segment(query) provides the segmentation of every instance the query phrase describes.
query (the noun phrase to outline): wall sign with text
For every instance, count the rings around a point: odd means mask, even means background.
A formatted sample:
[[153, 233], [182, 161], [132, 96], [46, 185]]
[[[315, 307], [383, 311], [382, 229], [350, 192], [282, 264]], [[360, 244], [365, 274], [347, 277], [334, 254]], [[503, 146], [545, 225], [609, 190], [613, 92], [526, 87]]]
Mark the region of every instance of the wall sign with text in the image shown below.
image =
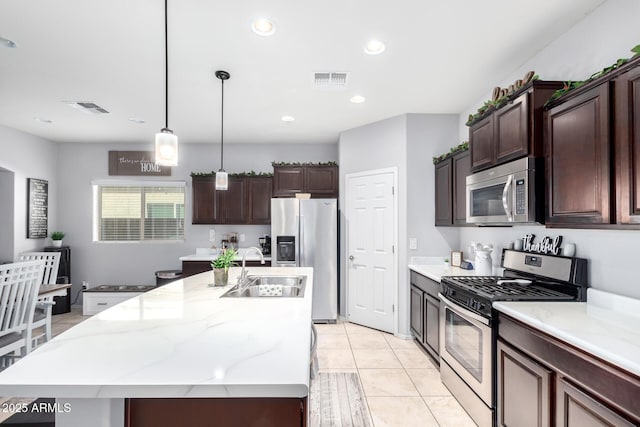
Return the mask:
[[123, 176], [171, 176], [171, 167], [167, 166], [160, 166], [155, 163], [155, 155], [153, 151], [109, 151], [108, 175], [112, 176], [116, 175]]
[[40, 179], [31, 178], [27, 178], [27, 238], [46, 238], [48, 233], [48, 181]]

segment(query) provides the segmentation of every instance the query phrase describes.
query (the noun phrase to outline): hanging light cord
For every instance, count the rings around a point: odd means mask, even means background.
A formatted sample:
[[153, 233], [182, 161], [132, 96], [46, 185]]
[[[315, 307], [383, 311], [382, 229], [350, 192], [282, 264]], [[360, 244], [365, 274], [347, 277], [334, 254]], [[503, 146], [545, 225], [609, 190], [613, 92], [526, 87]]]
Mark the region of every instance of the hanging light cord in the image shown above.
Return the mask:
[[165, 24], [164, 30], [165, 42], [165, 129], [169, 130], [168, 129], [168, 27], [167, 6], [168, 0], [165, 0], [164, 16]]
[[223, 163], [223, 157], [224, 125], [224, 79], [221, 79], [221, 85], [222, 83], [221, 90], [222, 88], [221, 105], [221, 166], [220, 170], [224, 172]]

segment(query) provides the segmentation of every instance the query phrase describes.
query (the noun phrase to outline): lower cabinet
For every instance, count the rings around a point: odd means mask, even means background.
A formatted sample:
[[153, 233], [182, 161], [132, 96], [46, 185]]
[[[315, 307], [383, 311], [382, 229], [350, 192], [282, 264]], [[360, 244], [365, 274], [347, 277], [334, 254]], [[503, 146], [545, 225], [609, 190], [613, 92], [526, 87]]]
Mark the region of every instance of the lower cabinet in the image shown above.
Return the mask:
[[170, 427], [181, 426], [198, 427], [221, 426], [246, 426], [279, 427], [286, 426], [304, 427], [308, 425], [307, 420], [308, 416], [307, 397], [302, 398], [133, 398], [125, 399], [125, 427]]
[[438, 297], [439, 283], [420, 274], [412, 271], [410, 274], [411, 285], [410, 286], [410, 327], [411, 331], [417, 340], [434, 359], [439, 363], [439, 312], [440, 302]]
[[631, 426], [640, 425], [640, 378], [604, 362], [588, 353], [567, 344], [556, 338], [500, 313], [499, 317], [497, 353], [497, 425], [502, 426], [556, 426], [560, 427]]
[[[182, 278], [188, 277], [197, 274], [209, 271], [212, 271], [211, 261], [182, 261]], [[271, 261], [269, 260], [264, 263], [266, 264], [261, 264], [260, 261], [246, 261], [245, 266], [248, 267], [271, 267]], [[242, 265], [239, 261], [237, 265]]]
[[497, 358], [498, 362], [497, 379], [497, 426], [547, 427], [551, 425], [551, 389], [553, 382], [553, 372], [547, 368], [522, 354], [500, 341], [497, 345]]

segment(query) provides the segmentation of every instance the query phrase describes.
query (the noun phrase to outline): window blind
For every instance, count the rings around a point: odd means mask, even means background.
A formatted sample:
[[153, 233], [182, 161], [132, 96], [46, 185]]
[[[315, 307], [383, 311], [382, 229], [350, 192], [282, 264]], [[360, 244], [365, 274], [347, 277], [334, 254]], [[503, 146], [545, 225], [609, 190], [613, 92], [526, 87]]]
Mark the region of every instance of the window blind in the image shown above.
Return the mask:
[[111, 241], [153, 241], [184, 240], [184, 220], [185, 186], [172, 183], [162, 184], [155, 181], [152, 186], [147, 183], [141, 185], [133, 183], [120, 184], [109, 182], [93, 184], [94, 202], [94, 221], [93, 240], [102, 242]]

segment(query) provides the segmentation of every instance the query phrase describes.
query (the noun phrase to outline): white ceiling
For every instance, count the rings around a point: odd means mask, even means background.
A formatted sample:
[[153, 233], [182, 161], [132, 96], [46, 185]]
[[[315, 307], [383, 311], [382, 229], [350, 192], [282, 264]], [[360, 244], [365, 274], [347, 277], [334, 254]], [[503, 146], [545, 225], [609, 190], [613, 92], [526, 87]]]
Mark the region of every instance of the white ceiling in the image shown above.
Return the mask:
[[[328, 0], [320, 1], [298, 0], [169, 0], [169, 125], [183, 142], [220, 142], [220, 82], [212, 75], [217, 68], [231, 72], [231, 79], [225, 83], [225, 142], [254, 142], [334, 143], [341, 131], [404, 113], [461, 113], [524, 62], [605, 0]], [[164, 124], [164, 77], [163, 0], [1, 0], [0, 5], [0, 36], [16, 41], [18, 49], [0, 48], [0, 124], [58, 142], [150, 142]], [[311, 84], [313, 71], [349, 71], [348, 89], [341, 91], [315, 91]], [[271, 37], [257, 36], [250, 28], [253, 19], [264, 15], [274, 20], [277, 32]], [[95, 102], [111, 113], [101, 116], [87, 114], [63, 104], [64, 100]], [[363, 46], [370, 37], [385, 40], [387, 51], [375, 57], [364, 54]], [[357, 93], [366, 97], [365, 104], [351, 104], [348, 99]], [[284, 114], [295, 116], [295, 123], [284, 123], [279, 119]], [[52, 124], [37, 122], [34, 117], [50, 118]], [[131, 123], [128, 118], [144, 118], [145, 124]]]

